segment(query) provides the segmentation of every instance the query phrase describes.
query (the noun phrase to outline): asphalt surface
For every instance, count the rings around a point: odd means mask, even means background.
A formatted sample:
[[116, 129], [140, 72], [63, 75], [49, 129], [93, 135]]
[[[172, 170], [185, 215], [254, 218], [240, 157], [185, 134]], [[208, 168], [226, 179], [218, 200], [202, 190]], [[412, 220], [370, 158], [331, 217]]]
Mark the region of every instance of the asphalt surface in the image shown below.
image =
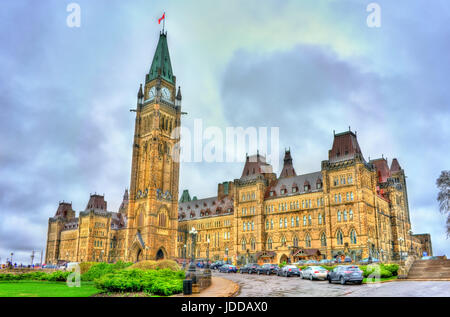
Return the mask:
[[226, 278], [239, 284], [240, 290], [237, 296], [240, 297], [330, 297], [347, 296], [368, 297], [372, 296], [379, 297], [408, 297], [412, 296], [419, 297], [424, 296], [437, 297], [450, 297], [450, 281], [398, 281], [372, 284], [354, 285], [341, 285], [337, 283], [329, 284], [328, 281], [314, 281], [304, 280], [298, 277], [279, 277], [275, 275], [266, 275], [231, 273], [221, 273], [214, 271], [212, 275]]

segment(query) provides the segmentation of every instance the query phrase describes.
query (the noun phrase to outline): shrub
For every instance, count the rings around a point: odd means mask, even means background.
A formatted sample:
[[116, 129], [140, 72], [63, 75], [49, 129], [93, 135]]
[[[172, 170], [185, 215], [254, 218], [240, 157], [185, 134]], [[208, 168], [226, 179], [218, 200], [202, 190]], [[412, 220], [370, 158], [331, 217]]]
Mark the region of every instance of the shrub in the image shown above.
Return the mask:
[[107, 274], [99, 278], [94, 280], [95, 286], [105, 292], [145, 292], [158, 295], [170, 295], [182, 292], [183, 280], [185, 276], [184, 271], [174, 271], [170, 269], [147, 270], [137, 269], [126, 269]]
[[33, 272], [18, 274], [0, 274], [0, 280], [5, 281], [31, 280], [50, 281], [66, 281], [68, 276], [71, 272], [56, 271], [51, 273], [47, 273], [39, 271], [35, 271], [37, 272]]
[[116, 271], [126, 268], [133, 264], [130, 262], [124, 262], [120, 261], [118, 262], [113, 264], [107, 263], [98, 263], [92, 264], [88, 270], [88, 271], [83, 274], [82, 275], [82, 280], [88, 281], [92, 281], [97, 278], [99, 278], [106, 274], [115, 272]]
[[384, 265], [384, 268], [389, 271], [391, 272], [392, 276], [396, 276], [398, 275], [399, 265], [397, 264], [388, 264]]
[[89, 269], [94, 265], [98, 263], [96, 262], [82, 262], [79, 264], [80, 270], [80, 274], [83, 274], [89, 271]]
[[170, 260], [163, 260], [157, 261], [147, 260], [145, 261], [141, 261], [134, 264], [129, 267], [129, 269], [153, 270], [160, 269], [169, 269], [175, 271], [176, 271], [180, 270], [180, 266], [178, 265], [176, 261]]
[[[380, 278], [388, 278], [394, 276], [393, 272], [398, 271], [398, 266], [396, 270], [395, 271], [395, 266], [387, 268], [386, 265], [380, 264], [369, 264], [371, 265], [364, 266], [360, 266], [360, 267], [363, 272], [363, 276], [366, 278], [370, 276], [370, 275], [374, 273], [378, 273]], [[375, 271], [380, 270], [377, 272]]]

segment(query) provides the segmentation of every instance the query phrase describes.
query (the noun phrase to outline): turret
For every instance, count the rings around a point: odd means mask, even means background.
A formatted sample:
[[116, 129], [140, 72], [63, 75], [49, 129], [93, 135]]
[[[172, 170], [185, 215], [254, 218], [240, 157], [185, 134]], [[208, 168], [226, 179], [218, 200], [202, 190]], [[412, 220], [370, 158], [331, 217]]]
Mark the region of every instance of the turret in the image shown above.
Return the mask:
[[181, 107], [181, 99], [182, 101], [181, 89], [179, 85], [178, 89], [177, 96], [176, 94], [175, 106], [180, 107]]
[[142, 105], [144, 100], [144, 96], [142, 86], [142, 84], [140, 84], [140, 86], [137, 96], [138, 105]]

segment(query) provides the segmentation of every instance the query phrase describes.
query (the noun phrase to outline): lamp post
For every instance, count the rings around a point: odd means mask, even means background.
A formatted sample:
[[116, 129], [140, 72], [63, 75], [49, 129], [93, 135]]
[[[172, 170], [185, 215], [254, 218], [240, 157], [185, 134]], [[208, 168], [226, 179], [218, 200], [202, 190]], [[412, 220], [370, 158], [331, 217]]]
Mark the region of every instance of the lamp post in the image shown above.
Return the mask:
[[192, 280], [193, 284], [197, 283], [196, 282], [196, 276], [195, 253], [196, 241], [197, 233], [198, 233], [195, 228], [196, 227], [192, 227], [191, 231], [189, 233], [191, 236], [192, 243], [191, 254], [191, 260], [188, 271], [188, 275]]
[[410, 235], [410, 254], [413, 255], [414, 253], [412, 238], [412, 230], [409, 230], [408, 232]]
[[188, 245], [184, 244], [183, 249], [184, 265], [186, 268], [187, 253], [187, 246]]
[[207, 259], [206, 268], [209, 272], [210, 267], [209, 262], [209, 252], [210, 244], [210, 240], [208, 237], [207, 242], [207, 249], [206, 253]]
[[14, 253], [12, 251], [10, 255], [11, 255], [11, 263], [12, 267], [14, 267], [13, 258]]
[[403, 237], [399, 237], [401, 238], [398, 238], [399, 244], [399, 256], [400, 260], [403, 260], [403, 252], [401, 246], [402, 245], [404, 240]]

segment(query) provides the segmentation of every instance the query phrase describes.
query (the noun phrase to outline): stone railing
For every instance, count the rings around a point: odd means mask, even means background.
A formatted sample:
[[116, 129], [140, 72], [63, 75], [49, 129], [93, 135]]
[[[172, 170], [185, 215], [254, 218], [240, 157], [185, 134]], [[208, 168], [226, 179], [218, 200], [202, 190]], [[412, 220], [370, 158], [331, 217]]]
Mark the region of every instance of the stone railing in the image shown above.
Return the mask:
[[193, 280], [192, 289], [192, 293], [199, 293], [211, 285], [211, 271], [208, 269], [199, 269], [197, 268], [195, 272], [195, 276], [192, 276], [192, 272], [186, 271], [186, 275], [187, 279], [188, 277], [192, 279]]
[[403, 265], [400, 265], [400, 267], [398, 271], [398, 279], [406, 279], [409, 272], [416, 259], [417, 258], [413, 255], [409, 255]]

